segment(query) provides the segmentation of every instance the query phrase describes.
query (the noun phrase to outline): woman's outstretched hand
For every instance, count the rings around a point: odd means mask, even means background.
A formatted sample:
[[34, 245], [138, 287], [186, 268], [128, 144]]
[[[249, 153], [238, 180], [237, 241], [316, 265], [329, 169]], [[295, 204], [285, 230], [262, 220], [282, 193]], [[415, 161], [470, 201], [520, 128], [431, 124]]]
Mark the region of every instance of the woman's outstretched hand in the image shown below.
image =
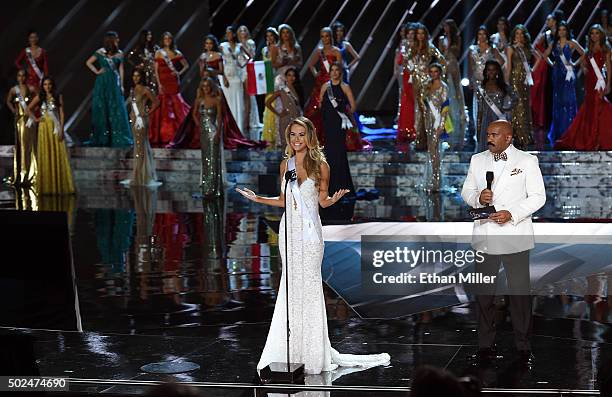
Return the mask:
[[339, 201], [342, 197], [350, 191], [349, 189], [341, 189], [337, 191], [336, 191], [332, 197], [331, 198], [332, 204], [334, 204]]
[[256, 202], [256, 201], [258, 197], [253, 191], [247, 188], [239, 189], [241, 188], [236, 188], [235, 190], [242, 195], [248, 199], [252, 201]]

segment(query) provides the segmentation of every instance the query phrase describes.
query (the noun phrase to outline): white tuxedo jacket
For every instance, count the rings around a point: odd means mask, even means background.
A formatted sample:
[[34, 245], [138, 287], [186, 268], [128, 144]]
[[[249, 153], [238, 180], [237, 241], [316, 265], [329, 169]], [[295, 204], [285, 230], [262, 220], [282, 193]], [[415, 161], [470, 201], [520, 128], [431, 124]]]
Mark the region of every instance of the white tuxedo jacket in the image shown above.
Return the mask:
[[488, 150], [472, 156], [467, 176], [462, 189], [461, 195], [467, 204], [473, 208], [480, 208], [484, 206], [479, 203], [480, 192], [487, 188], [486, 177], [487, 171], [498, 171], [494, 176], [492, 187], [493, 195], [493, 204], [497, 211], [508, 210], [512, 216], [510, 221], [500, 225], [493, 221], [488, 219], [474, 221], [472, 244], [473, 248], [492, 255], [509, 254], [528, 250], [534, 247], [533, 229], [531, 215], [543, 206], [546, 200], [545, 188], [537, 157], [519, 150], [511, 144], [505, 151], [508, 157], [507, 161], [499, 160], [498, 165], [493, 159], [493, 154]]

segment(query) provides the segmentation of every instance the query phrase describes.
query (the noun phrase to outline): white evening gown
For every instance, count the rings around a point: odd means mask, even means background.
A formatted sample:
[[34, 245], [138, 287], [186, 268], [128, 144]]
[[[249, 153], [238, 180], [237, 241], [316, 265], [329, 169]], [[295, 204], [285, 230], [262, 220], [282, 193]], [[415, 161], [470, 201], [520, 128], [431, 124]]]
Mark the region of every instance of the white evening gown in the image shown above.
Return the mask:
[[225, 87], [223, 76], [219, 76], [220, 83], [222, 90], [232, 114], [243, 136], [246, 136], [245, 128], [248, 128], [248, 121], [245, 114], [245, 93], [243, 84], [244, 78], [243, 73], [247, 72], [241, 67], [239, 61], [241, 58], [240, 54], [241, 43], [236, 43], [233, 52], [228, 42], [224, 42], [219, 45], [222, 54], [224, 74], [229, 83], [229, 87]]
[[339, 367], [362, 367], [367, 368], [388, 363], [391, 357], [386, 353], [367, 355], [340, 354], [332, 348], [328, 335], [327, 319], [322, 282], [321, 269], [324, 247], [321, 222], [318, 213], [318, 190], [313, 180], [308, 177], [299, 188], [305, 206], [310, 210], [315, 209], [317, 214], [314, 226], [319, 236], [319, 241], [303, 241], [303, 219], [300, 210], [296, 208], [292, 193], [288, 199], [290, 204], [280, 222], [279, 245], [283, 267], [279, 291], [266, 343], [257, 367], [258, 371], [272, 362], [286, 362], [286, 325], [285, 250], [285, 238], [284, 217], [288, 217], [289, 232], [288, 240], [290, 259], [289, 275], [290, 335], [290, 360], [294, 363], [304, 363], [306, 374], [318, 374], [324, 371], [332, 371]]

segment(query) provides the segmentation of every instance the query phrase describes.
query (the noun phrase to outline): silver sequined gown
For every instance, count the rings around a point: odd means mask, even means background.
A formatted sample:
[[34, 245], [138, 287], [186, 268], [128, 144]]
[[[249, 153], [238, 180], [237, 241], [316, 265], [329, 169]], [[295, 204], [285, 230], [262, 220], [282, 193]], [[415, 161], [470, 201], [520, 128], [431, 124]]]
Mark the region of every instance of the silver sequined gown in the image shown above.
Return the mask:
[[[435, 120], [434, 114], [431, 110], [427, 102], [431, 102], [438, 112], [442, 113], [443, 104], [448, 100], [448, 86], [442, 81], [440, 87], [436, 90], [432, 92], [428, 91], [424, 107], [425, 111], [424, 116], [425, 127], [427, 139], [427, 150], [429, 154], [429, 164], [427, 188], [436, 191], [440, 190], [441, 178], [440, 137], [441, 133], [436, 131]], [[444, 122], [446, 115], [441, 113], [441, 125], [444, 129]]]
[[[488, 149], [487, 143], [486, 132], [489, 125], [491, 123], [498, 120], [498, 118], [494, 111], [490, 108], [486, 102], [482, 101], [482, 105], [478, 114], [478, 128], [479, 134], [477, 140], [478, 153]], [[512, 113], [511, 111], [516, 101], [513, 93], [509, 92], [505, 96], [502, 90], [498, 90], [490, 91], [485, 88], [485, 93], [494, 103], [504, 116], [505, 120], [510, 121]]]
[[215, 138], [217, 131], [216, 121], [217, 115], [216, 107], [208, 108], [202, 103], [199, 108], [201, 137], [200, 139], [202, 160], [201, 181], [202, 194], [205, 196], [217, 196], [221, 195], [222, 189], [221, 152], [220, 137]]
[[[469, 57], [471, 58], [472, 68], [472, 74], [470, 77], [470, 82], [474, 88], [472, 111], [473, 123], [475, 130], [475, 137], [478, 139], [481, 135], [480, 126], [481, 126], [479, 113], [482, 105], [479, 97], [477, 94], [479, 86], [481, 88], [484, 77], [484, 71], [486, 62], [492, 60], [497, 60], [495, 56], [494, 47], [488, 47], [485, 51], [481, 51], [479, 45], [475, 44], [469, 47]], [[480, 145], [479, 141], [476, 145]]]

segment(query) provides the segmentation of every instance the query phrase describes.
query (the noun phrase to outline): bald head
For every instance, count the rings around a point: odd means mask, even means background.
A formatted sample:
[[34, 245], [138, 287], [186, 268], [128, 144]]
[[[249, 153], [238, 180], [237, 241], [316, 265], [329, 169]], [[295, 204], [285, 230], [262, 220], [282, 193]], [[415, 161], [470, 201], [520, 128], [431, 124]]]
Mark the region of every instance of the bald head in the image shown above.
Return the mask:
[[489, 124], [487, 131], [487, 144], [490, 151], [494, 153], [501, 153], [508, 148], [512, 141], [513, 132], [511, 123], [505, 120], [498, 120]]

